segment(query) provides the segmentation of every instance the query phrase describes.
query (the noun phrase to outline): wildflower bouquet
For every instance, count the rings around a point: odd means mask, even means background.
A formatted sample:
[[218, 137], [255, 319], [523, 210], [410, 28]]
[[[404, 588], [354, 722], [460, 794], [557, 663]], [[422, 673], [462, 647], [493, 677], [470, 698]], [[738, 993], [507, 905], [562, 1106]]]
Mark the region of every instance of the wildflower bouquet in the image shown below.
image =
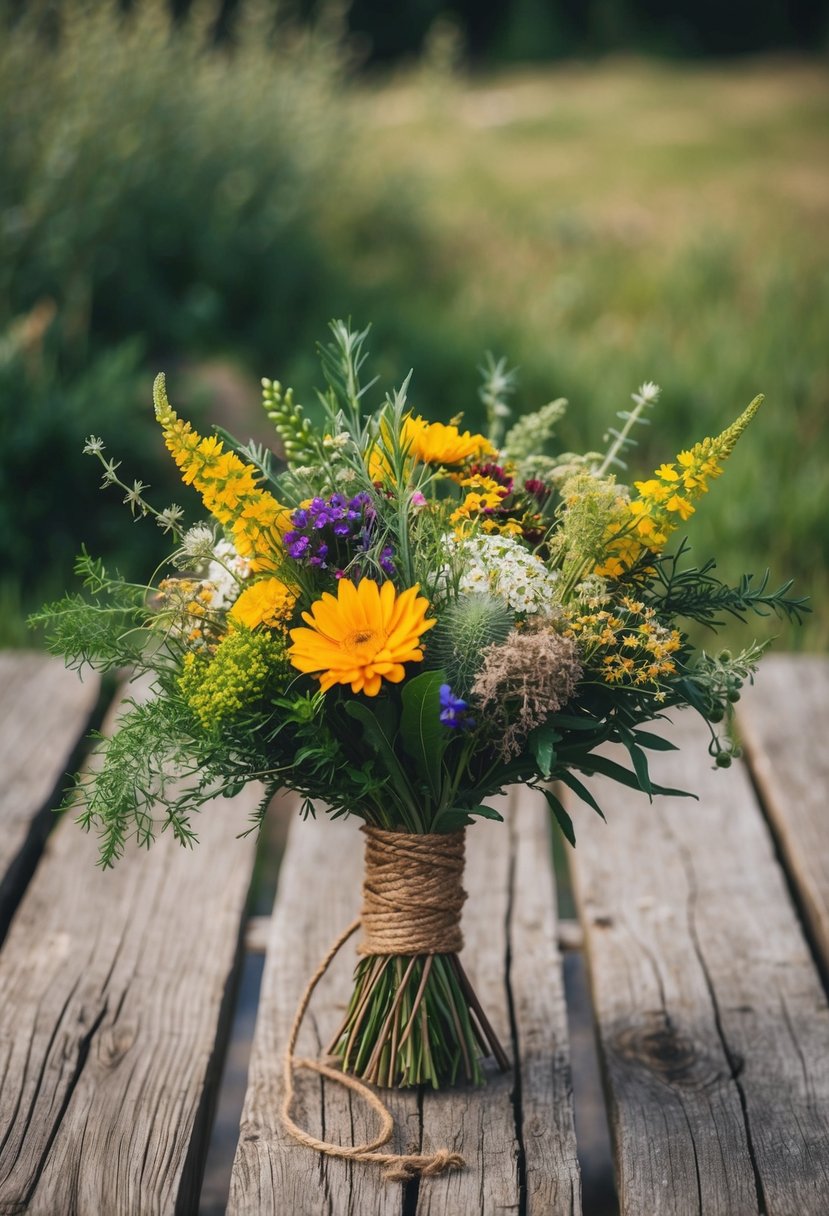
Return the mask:
[[[596, 772], [651, 795], [667, 792], [649, 779], [647, 751], [672, 746], [642, 726], [678, 706], [693, 706], [711, 726], [711, 756], [727, 766], [736, 748], [723, 724], [763, 650], [755, 644], [740, 654], [697, 652], [682, 627], [686, 620], [711, 625], [753, 611], [799, 618], [804, 603], [747, 576], [734, 587], [718, 581], [713, 562], [691, 567], [684, 542], [669, 556], [666, 544], [708, 490], [761, 403], [759, 397], [716, 438], [705, 438], [629, 487], [622, 458], [659, 391], [643, 384], [603, 452], [544, 454], [566, 402], [558, 400], [506, 427], [514, 376], [491, 358], [483, 370], [488, 436], [421, 418], [408, 403], [409, 381], [369, 410], [374, 382], [363, 384], [366, 335], [338, 322], [323, 355], [322, 424], [314, 425], [280, 383], [264, 380], [264, 407], [280, 441], [280, 456], [223, 433], [203, 439], [169, 405], [162, 376], [155, 385], [155, 415], [184, 481], [198, 492], [209, 517], [186, 527], [180, 507], [155, 511], [140, 482], [128, 486], [96, 437], [86, 445], [136, 514], [152, 517], [174, 539], [167, 569], [144, 586], [127, 583], [84, 552], [77, 565], [88, 591], [48, 606], [36, 619], [47, 624], [51, 645], [74, 665], [151, 672], [156, 696], [131, 707], [103, 748], [101, 767], [78, 780], [82, 825], [100, 831], [102, 865], [112, 865], [130, 835], [149, 845], [161, 821], [184, 845], [193, 842], [192, 814], [211, 798], [256, 780], [265, 783], [261, 814], [275, 791], [286, 785], [301, 794], [303, 815], [356, 816], [366, 835], [363, 935], [352, 1000], [330, 1046], [342, 1069], [384, 1087], [482, 1081], [481, 1054], [507, 1062], [459, 961], [464, 830], [478, 818], [499, 819], [487, 800], [515, 781], [542, 790], [566, 839], [575, 844], [573, 823], [551, 782], [560, 783], [602, 815], [582, 777]], [[626, 749], [629, 767], [598, 749], [610, 741]]]

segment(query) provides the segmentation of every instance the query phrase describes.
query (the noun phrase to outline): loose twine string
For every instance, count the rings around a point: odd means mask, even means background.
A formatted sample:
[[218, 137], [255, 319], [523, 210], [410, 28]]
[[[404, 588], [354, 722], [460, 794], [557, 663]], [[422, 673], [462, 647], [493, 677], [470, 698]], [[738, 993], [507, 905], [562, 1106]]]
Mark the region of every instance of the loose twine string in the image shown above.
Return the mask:
[[[431, 1176], [466, 1165], [462, 1155], [442, 1148], [430, 1154], [399, 1154], [377, 1151], [390, 1140], [395, 1126], [391, 1113], [377, 1094], [363, 1082], [316, 1059], [294, 1057], [294, 1052], [306, 1009], [317, 986], [342, 946], [362, 926], [365, 934], [357, 950], [362, 955], [417, 955], [458, 953], [463, 944], [459, 918], [466, 895], [461, 884], [464, 860], [464, 833], [416, 835], [363, 826], [366, 837], [366, 862], [361, 915], [335, 940], [308, 983], [295, 1014], [283, 1060], [284, 1090], [281, 1116], [284, 1127], [294, 1139], [305, 1146], [332, 1157], [383, 1165], [385, 1181], [405, 1181], [418, 1176]], [[295, 1097], [294, 1072], [299, 1069], [310, 1070], [359, 1094], [380, 1118], [380, 1130], [375, 1138], [357, 1146], [345, 1146], [318, 1139], [297, 1125], [290, 1114]]]

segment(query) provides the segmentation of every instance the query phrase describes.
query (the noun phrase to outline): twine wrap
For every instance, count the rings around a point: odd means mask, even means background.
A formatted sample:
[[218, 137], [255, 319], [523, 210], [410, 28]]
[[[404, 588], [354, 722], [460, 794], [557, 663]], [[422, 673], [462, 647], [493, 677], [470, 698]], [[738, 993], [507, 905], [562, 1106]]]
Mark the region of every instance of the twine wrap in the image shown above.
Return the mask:
[[365, 825], [360, 829], [366, 836], [365, 865], [361, 919], [363, 938], [357, 949], [360, 954], [370, 956], [385, 955], [404, 956], [459, 953], [464, 945], [459, 921], [466, 894], [461, 884], [465, 852], [465, 832], [461, 831], [447, 834], [414, 834], [387, 831]]
[[[293, 1022], [283, 1060], [284, 1090], [281, 1115], [284, 1128], [301, 1144], [329, 1156], [381, 1165], [387, 1181], [401, 1181], [465, 1167], [463, 1156], [442, 1148], [430, 1153], [397, 1154], [379, 1151], [391, 1138], [394, 1126], [392, 1116], [378, 1095], [363, 1082], [320, 1061], [293, 1056], [305, 1012], [316, 987], [341, 947], [361, 925], [365, 935], [358, 952], [367, 955], [409, 955], [459, 952], [463, 944], [459, 918], [466, 894], [461, 885], [464, 861], [464, 833], [414, 835], [363, 826], [366, 837], [366, 863], [362, 914], [333, 944], [305, 989]], [[361, 1145], [345, 1146], [318, 1139], [297, 1125], [291, 1114], [295, 1094], [293, 1076], [295, 1069], [309, 1069], [360, 1094], [381, 1119], [377, 1137]]]

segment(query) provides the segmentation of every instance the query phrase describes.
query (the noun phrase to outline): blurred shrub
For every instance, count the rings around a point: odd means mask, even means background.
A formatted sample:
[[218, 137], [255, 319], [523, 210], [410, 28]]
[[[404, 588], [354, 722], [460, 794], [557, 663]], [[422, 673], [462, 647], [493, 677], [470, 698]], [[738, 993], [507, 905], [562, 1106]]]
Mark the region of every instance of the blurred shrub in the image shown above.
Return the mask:
[[195, 11], [180, 26], [172, 26], [162, 0], [142, 0], [126, 15], [114, 5], [74, 0], [60, 5], [60, 19], [50, 37], [43, 6], [30, 3], [0, 41], [0, 143], [5, 153], [0, 189], [0, 328], [45, 297], [58, 301], [67, 348], [143, 333], [151, 350], [213, 349], [216, 343], [269, 350], [290, 348], [324, 279], [326, 260], [314, 235], [314, 218], [329, 197], [344, 139], [343, 110], [337, 103], [340, 63], [334, 42], [319, 33], [272, 26], [258, 4], [247, 4], [230, 43], [211, 46], [211, 9]]
[[85, 435], [98, 430], [115, 456], [129, 454], [129, 474], [162, 485], [172, 477], [148, 408], [151, 372], [175, 358], [232, 350], [262, 372], [282, 367], [292, 349], [309, 348], [323, 330], [336, 274], [321, 231], [337, 203], [336, 179], [348, 146], [342, 91], [342, 55], [332, 31], [275, 25], [271, 3], [248, 3], [229, 36], [217, 47], [212, 32], [218, 5], [195, 6], [185, 21], [172, 25], [163, 0], [139, 0], [128, 12], [94, 0], [6, 5], [0, 0], [0, 388], [0, 425], [4, 439], [0, 485], [0, 593], [6, 602], [31, 600], [67, 578], [78, 541], [135, 569], [154, 547], [153, 529], [131, 527], [128, 514], [97, 495], [95, 468], [79, 454]]
[[[67, 567], [83, 539], [92, 539], [100, 551], [117, 552], [127, 575], [137, 575], [150, 565], [163, 547], [148, 526], [134, 528], [125, 545], [122, 534], [129, 525], [129, 512], [119, 510], [117, 498], [109, 490], [106, 502], [99, 488], [98, 466], [82, 453], [78, 436], [109, 432], [113, 450], [128, 458], [130, 482], [147, 465], [166, 473], [156, 436], [144, 424], [143, 398], [149, 390], [150, 378], [140, 370], [142, 351], [139, 342], [125, 343], [92, 357], [84, 370], [71, 380], [58, 375], [50, 350], [22, 345], [15, 331], [0, 345], [0, 427], [3, 435], [4, 458], [0, 465], [0, 570], [15, 573], [23, 601], [35, 587], [41, 593], [59, 591], [67, 575]], [[172, 468], [158, 492], [172, 496], [176, 470]]]

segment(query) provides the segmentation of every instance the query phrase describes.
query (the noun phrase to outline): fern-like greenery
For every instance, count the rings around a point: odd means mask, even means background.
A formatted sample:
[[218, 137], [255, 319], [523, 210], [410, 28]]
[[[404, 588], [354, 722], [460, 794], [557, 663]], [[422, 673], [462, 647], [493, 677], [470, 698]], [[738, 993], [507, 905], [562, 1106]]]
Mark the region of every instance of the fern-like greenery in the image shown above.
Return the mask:
[[100, 559], [93, 559], [84, 548], [75, 563], [75, 572], [81, 579], [90, 599], [79, 593], [72, 594], [45, 606], [29, 618], [30, 627], [45, 627], [47, 646], [51, 653], [62, 655], [71, 669], [82, 670], [85, 666], [101, 674], [125, 666], [141, 672], [151, 666], [147, 654], [147, 587], [122, 581], [117, 573], [110, 576]]
[[752, 574], [743, 575], [736, 586], [725, 584], [715, 574], [716, 562], [711, 558], [700, 566], [682, 566], [681, 561], [689, 551], [688, 540], [683, 540], [675, 554], [661, 556], [655, 559], [656, 577], [648, 597], [661, 614], [693, 620], [713, 629], [723, 625], [725, 616], [731, 616], [745, 623], [748, 614], [773, 615], [799, 623], [811, 610], [805, 597], [795, 597], [790, 594], [792, 579], [773, 590], [769, 589], [770, 574], [767, 569], [758, 581]]

